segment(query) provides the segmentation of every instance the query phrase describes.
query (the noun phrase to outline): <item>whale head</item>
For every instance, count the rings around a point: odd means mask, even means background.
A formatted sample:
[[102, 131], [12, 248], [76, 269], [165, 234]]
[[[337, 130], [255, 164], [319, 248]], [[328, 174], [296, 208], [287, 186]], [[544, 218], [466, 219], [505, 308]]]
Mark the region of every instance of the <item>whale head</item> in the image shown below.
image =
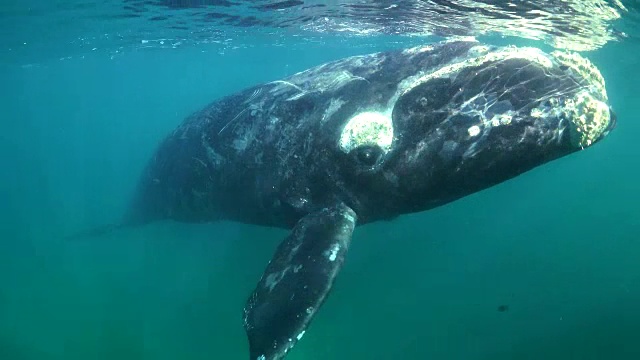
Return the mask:
[[346, 122], [339, 143], [343, 151], [348, 154], [351, 162], [346, 177], [362, 221], [430, 209], [498, 184], [560, 157], [591, 147], [606, 137], [615, 126], [616, 117], [609, 104], [603, 77], [591, 62], [578, 54], [560, 52], [546, 53], [536, 48], [496, 47], [478, 45], [469, 48], [465, 53], [435, 68], [431, 68], [404, 79], [397, 87], [397, 95], [388, 111], [367, 111], [356, 114]]

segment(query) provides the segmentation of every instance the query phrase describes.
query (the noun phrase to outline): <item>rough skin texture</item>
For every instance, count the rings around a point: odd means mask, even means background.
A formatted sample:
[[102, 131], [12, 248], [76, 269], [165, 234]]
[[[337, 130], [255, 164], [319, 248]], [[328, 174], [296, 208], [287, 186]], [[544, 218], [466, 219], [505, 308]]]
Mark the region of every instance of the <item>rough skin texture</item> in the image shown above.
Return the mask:
[[[589, 72], [576, 70], [585, 68], [583, 58], [578, 66], [567, 66], [570, 56], [555, 57], [535, 49], [496, 48], [471, 41], [460, 41], [348, 58], [315, 67], [287, 78], [254, 87], [216, 101], [188, 118], [163, 141], [143, 175], [127, 222], [138, 223], [167, 218], [189, 222], [225, 219], [257, 224], [290, 228], [305, 214], [342, 201], [357, 212], [360, 224], [435, 207], [510, 178], [536, 166], [584, 147], [585, 142], [568, 141], [572, 120], [568, 116], [582, 117], [580, 128], [587, 128], [590, 117], [571, 111], [546, 111], [559, 103], [573, 103], [578, 93], [587, 94], [608, 109], [602, 80], [594, 66]], [[372, 165], [360, 162], [359, 148], [346, 153], [340, 146], [341, 133], [350, 119], [363, 112], [380, 112], [391, 118], [394, 134], [393, 142], [383, 153]], [[609, 114], [601, 112], [597, 131], [589, 136], [589, 145], [596, 142], [610, 125]]]

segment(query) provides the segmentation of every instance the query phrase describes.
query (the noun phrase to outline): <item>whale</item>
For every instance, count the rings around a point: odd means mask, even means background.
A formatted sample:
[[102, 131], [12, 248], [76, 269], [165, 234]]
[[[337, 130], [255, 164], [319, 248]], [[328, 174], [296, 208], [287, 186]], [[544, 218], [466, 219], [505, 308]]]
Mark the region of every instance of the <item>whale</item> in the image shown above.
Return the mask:
[[339, 59], [219, 98], [192, 114], [164, 138], [142, 172], [129, 208], [118, 226], [135, 226], [166, 220], [190, 223], [229, 221], [288, 229], [243, 308], [242, 317], [251, 360], [283, 359], [303, 337], [321, 306], [325, 303], [347, 257], [353, 235], [358, 226], [439, 207], [514, 178], [541, 165], [594, 146], [614, 129], [617, 118], [609, 103], [604, 78], [592, 62], [577, 53], [561, 51], [546, 52], [534, 47], [496, 46], [472, 40], [453, 40]]

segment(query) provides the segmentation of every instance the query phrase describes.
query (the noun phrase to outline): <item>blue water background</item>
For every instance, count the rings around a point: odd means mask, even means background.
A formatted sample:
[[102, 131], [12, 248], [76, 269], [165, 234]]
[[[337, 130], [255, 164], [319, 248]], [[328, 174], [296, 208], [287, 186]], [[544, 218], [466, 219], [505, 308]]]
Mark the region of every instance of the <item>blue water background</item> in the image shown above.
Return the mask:
[[[266, 46], [263, 39], [250, 46], [221, 51], [213, 45], [172, 49], [133, 51], [113, 57], [90, 51], [68, 59], [48, 59], [29, 64], [12, 61], [0, 65], [0, 160], [0, 360], [94, 359], [247, 359], [248, 353], [241, 317], [243, 304], [286, 231], [232, 223], [194, 225], [160, 223], [72, 243], [62, 237], [87, 227], [115, 221], [124, 211], [140, 172], [159, 141], [188, 115], [216, 98], [260, 82], [274, 80], [328, 60], [410, 44], [366, 39], [327, 39], [304, 46]], [[600, 144], [445, 207], [358, 228], [348, 258], [333, 293], [289, 359], [640, 359], [640, 227], [638, 87], [640, 83], [640, 45], [623, 41], [587, 54], [603, 73], [619, 127]], [[506, 312], [497, 311], [500, 305], [509, 305]]]

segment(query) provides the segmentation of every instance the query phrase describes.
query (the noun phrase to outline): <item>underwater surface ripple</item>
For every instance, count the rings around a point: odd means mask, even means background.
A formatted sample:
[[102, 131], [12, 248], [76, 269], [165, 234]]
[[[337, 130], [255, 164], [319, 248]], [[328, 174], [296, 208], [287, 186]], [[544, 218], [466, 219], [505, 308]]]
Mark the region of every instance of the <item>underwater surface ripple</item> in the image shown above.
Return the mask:
[[421, 44], [452, 35], [475, 35], [488, 42], [579, 49], [602, 71], [619, 126], [603, 142], [583, 152], [556, 161], [500, 185], [435, 210], [363, 226], [355, 235], [351, 251], [329, 300], [288, 359], [639, 359], [640, 239], [638, 122], [640, 73], [638, 9], [634, 1], [549, 2], [547, 7], [519, 1], [500, 7], [485, 1], [319, 2], [311, 1], [37, 1], [4, 3], [0, 8], [0, 105], [3, 110], [0, 154], [4, 165], [0, 185], [0, 360], [94, 359], [246, 359], [248, 352], [242, 324], [242, 306], [286, 231], [226, 222], [196, 225], [160, 223], [72, 243], [63, 236], [83, 228], [117, 219], [125, 210], [138, 177], [159, 141], [188, 115], [216, 98], [341, 57]]

